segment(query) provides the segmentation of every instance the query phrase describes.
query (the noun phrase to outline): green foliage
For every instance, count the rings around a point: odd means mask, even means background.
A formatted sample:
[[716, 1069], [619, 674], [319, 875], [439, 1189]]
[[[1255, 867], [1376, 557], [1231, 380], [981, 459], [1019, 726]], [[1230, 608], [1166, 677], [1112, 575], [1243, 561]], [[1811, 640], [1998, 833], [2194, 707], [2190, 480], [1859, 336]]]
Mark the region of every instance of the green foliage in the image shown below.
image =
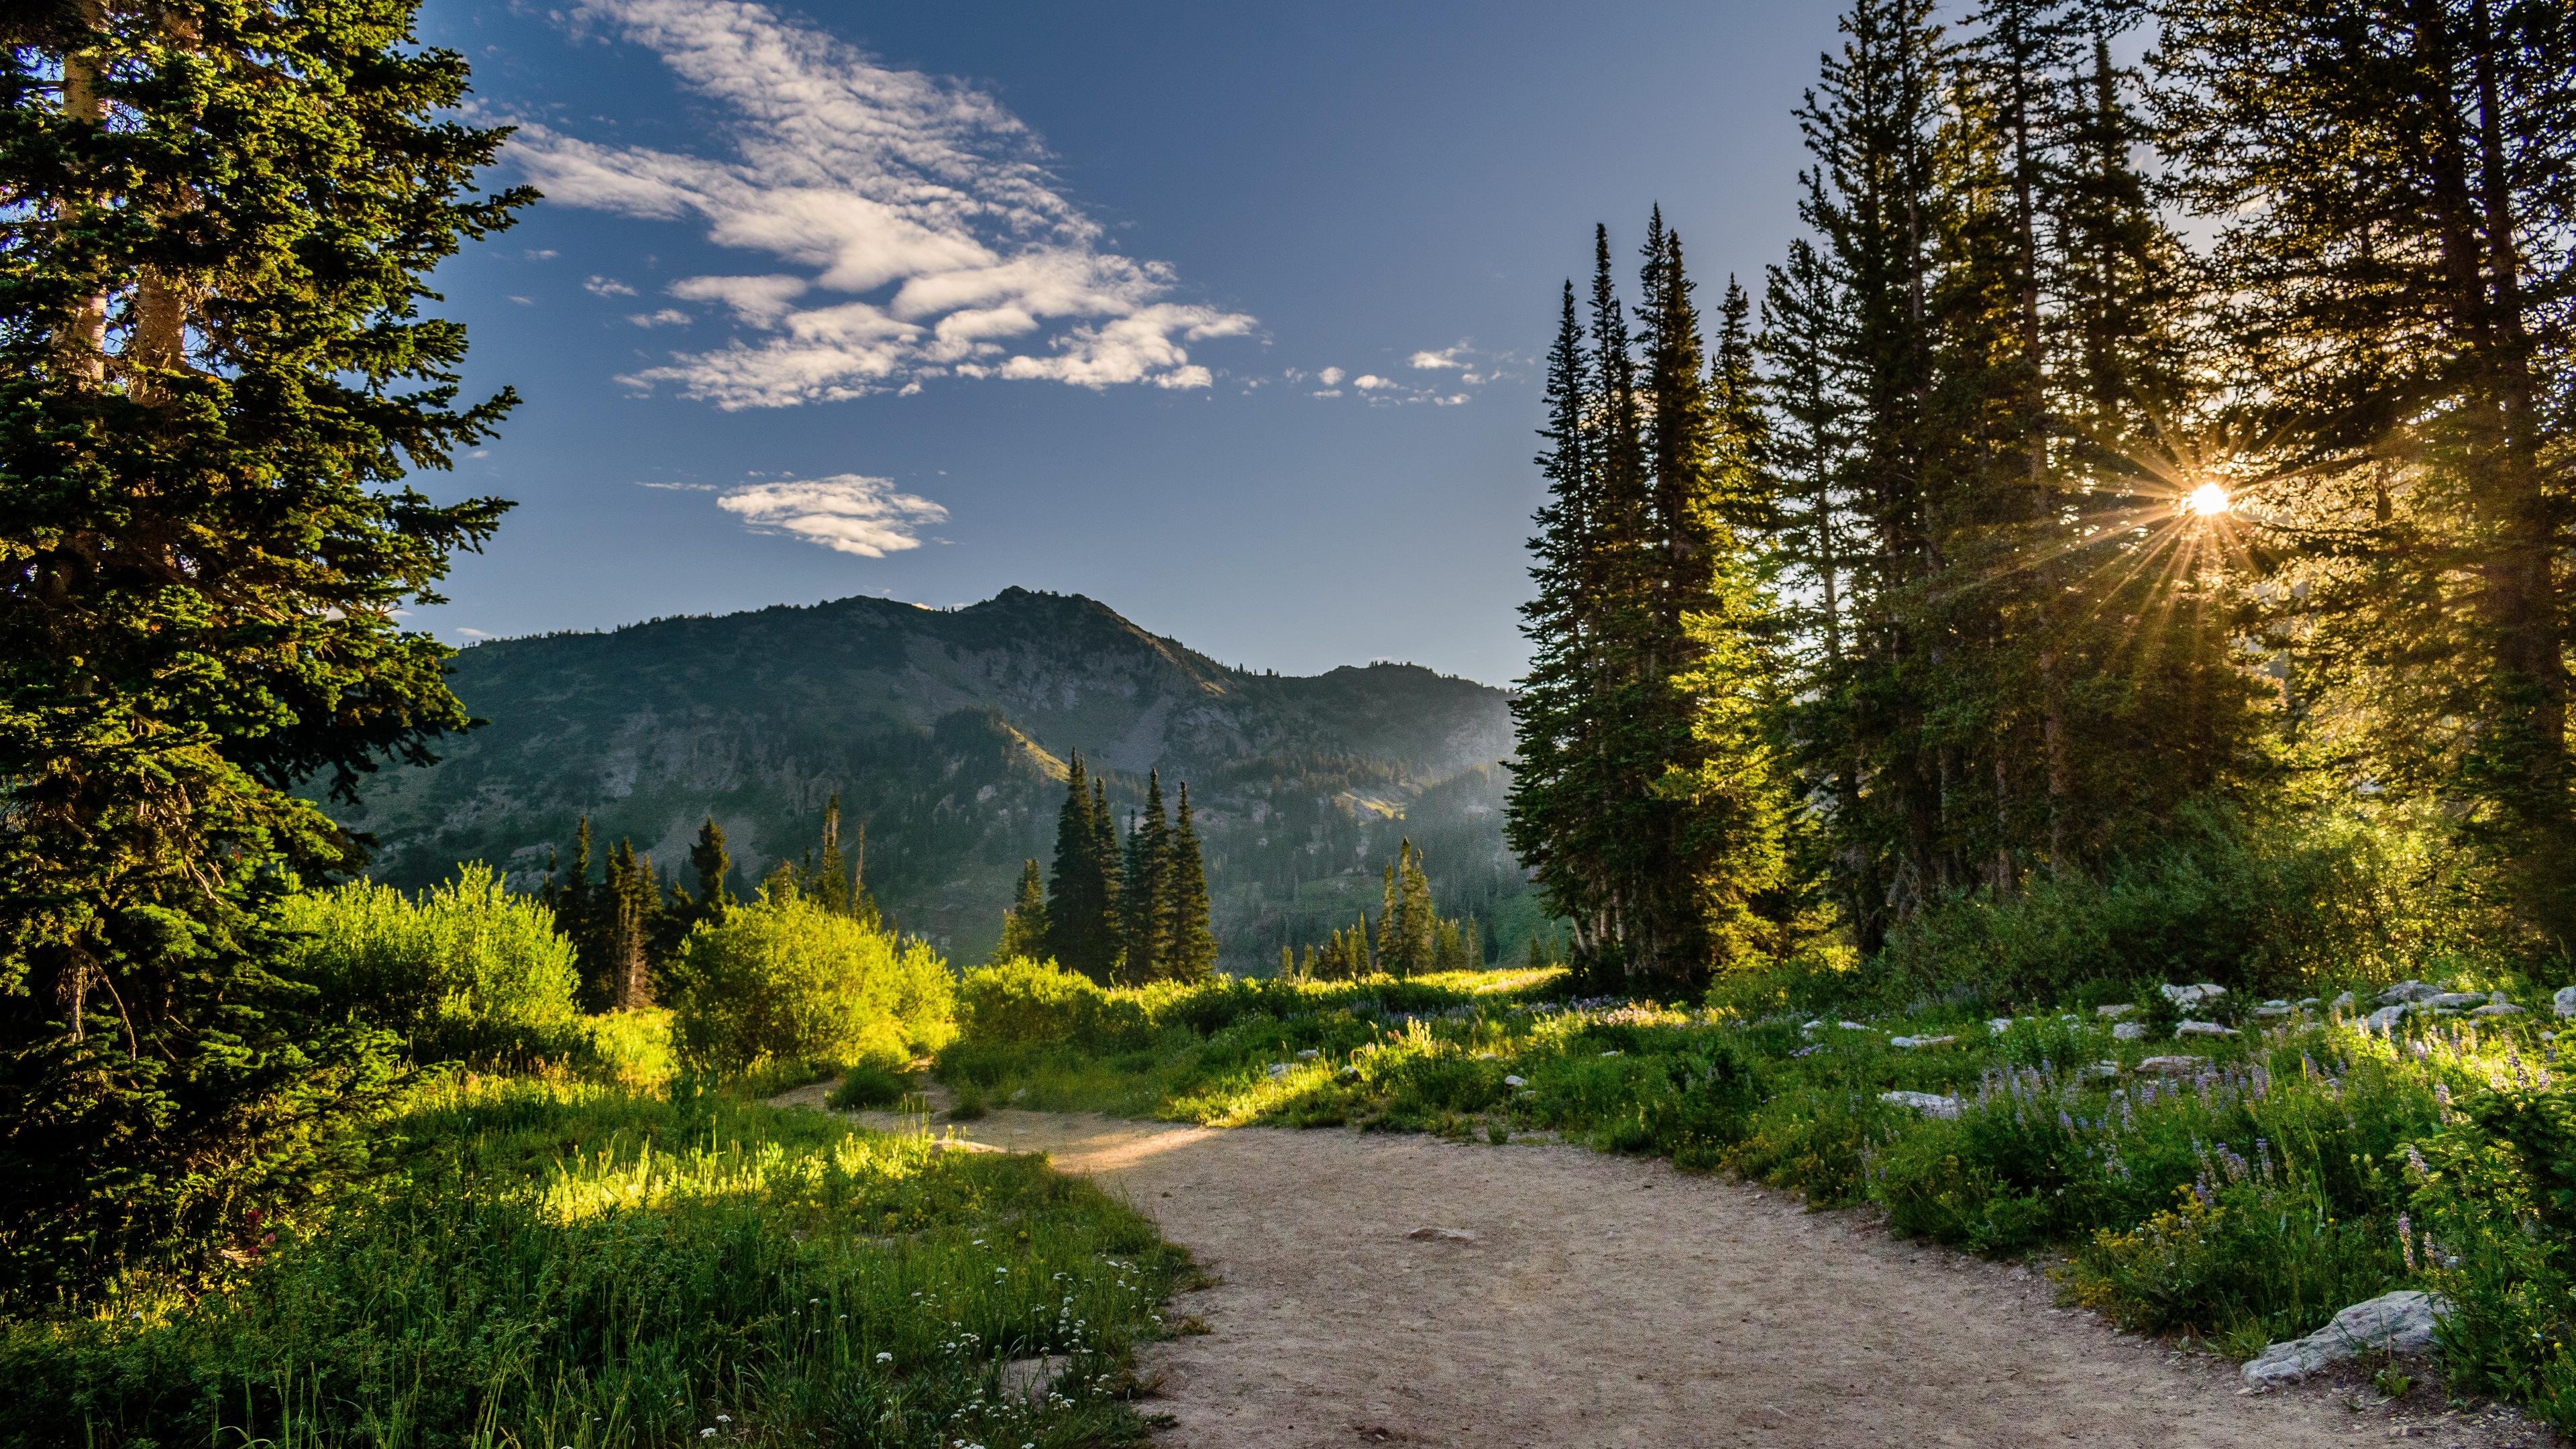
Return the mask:
[[[146, 1444], [258, 1442], [290, 1449], [506, 1442], [605, 1448], [699, 1442], [702, 1430], [771, 1442], [1090, 1444], [1131, 1442], [1144, 1426], [1118, 1397], [1134, 1344], [1164, 1335], [1156, 1310], [1187, 1265], [1139, 1215], [1033, 1157], [931, 1152], [929, 1143], [856, 1132], [820, 1114], [514, 1081], [424, 1092], [394, 1126], [408, 1145], [396, 1170], [308, 1222], [280, 1225], [225, 1294], [130, 1300], [113, 1314], [0, 1328], [0, 1363], [17, 1392], [0, 1446], [142, 1449]], [[1003, 1363], [1051, 1353], [1071, 1360], [1049, 1395], [1032, 1402], [998, 1392]]]
[[2054, 1000], [2088, 982], [2123, 982], [2142, 977], [2301, 993], [2329, 980], [2388, 981], [2475, 949], [2487, 912], [2445, 870], [2441, 839], [2390, 814], [2325, 813], [2299, 818], [2255, 815], [2204, 802], [2186, 815], [2168, 840], [2104, 872], [2035, 877], [2007, 900], [1970, 892], [1926, 911], [1893, 932], [1876, 970], [1898, 994], [1969, 991], [1996, 1005]]
[[737, 909], [691, 933], [674, 968], [673, 1037], [682, 1064], [721, 1076], [738, 1074], [767, 1061], [892, 1064], [943, 1044], [952, 1032], [954, 984], [943, 961], [927, 944], [850, 918], [791, 891]]
[[884, 1109], [896, 1107], [911, 1090], [905, 1077], [873, 1063], [862, 1063], [848, 1069], [827, 1098], [828, 1105], [837, 1110]]
[[400, 1035], [414, 1061], [462, 1060], [484, 1065], [526, 1065], [540, 1058], [569, 1056], [582, 1039], [576, 999], [578, 975], [573, 944], [555, 931], [554, 913], [535, 898], [512, 895], [487, 867], [476, 865], [416, 898], [366, 880], [287, 898], [278, 920], [294, 936], [279, 973], [317, 988], [321, 1009], [337, 1017], [382, 1027]]
[[0, 1300], [94, 1290], [126, 1263], [192, 1257], [231, 1241], [246, 1206], [290, 1202], [351, 1164], [340, 1130], [376, 1100], [388, 1070], [375, 1033], [315, 1022], [309, 994], [269, 971], [282, 873], [345, 869], [352, 843], [292, 787], [307, 781], [344, 797], [383, 760], [427, 760], [431, 739], [469, 723], [442, 676], [446, 647], [399, 624], [407, 605], [433, 601], [452, 554], [489, 538], [507, 504], [486, 497], [439, 505], [404, 480], [487, 438], [515, 398], [460, 402], [464, 329], [423, 311], [430, 272], [467, 242], [504, 227], [532, 192], [475, 193], [506, 133], [458, 120], [468, 75], [462, 57], [414, 41], [411, 0], [359, 0], [342, 6], [53, 6], [52, 24], [15, 28], [0, 67], [0, 190], [14, 219], [0, 274], [0, 552], [0, 773], [9, 827], [0, 840], [0, 1225]]
[[2576, 1431], [2576, 1178], [2576, 1094], [2543, 1074], [2537, 1083], [2517, 1056], [2509, 1076], [2468, 1102], [2451, 1127], [2424, 1144], [2425, 1174], [2415, 1194], [2413, 1229], [2423, 1235], [2406, 1249], [2452, 1306], [2437, 1335], [2454, 1393], [2489, 1393], [2523, 1404], [2563, 1433]]

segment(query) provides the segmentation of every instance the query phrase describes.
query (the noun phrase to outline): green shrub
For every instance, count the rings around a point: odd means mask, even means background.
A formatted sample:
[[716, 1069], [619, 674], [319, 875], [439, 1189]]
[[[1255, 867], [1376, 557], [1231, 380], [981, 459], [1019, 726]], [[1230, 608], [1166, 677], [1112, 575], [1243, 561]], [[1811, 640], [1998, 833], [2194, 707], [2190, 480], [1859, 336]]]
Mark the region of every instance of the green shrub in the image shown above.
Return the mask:
[[837, 1110], [887, 1109], [898, 1105], [911, 1089], [905, 1077], [872, 1063], [862, 1063], [850, 1068], [828, 1097], [828, 1105]]
[[1976, 891], [1922, 913], [1897, 931], [1873, 969], [1886, 989], [1900, 998], [1928, 992], [2002, 1006], [2070, 999], [2084, 984], [2149, 978], [2291, 993], [2325, 981], [2390, 980], [2471, 951], [2484, 923], [2474, 902], [2445, 877], [2435, 835], [2390, 818], [2345, 812], [2260, 820], [2226, 807], [2204, 805], [2193, 808], [2167, 842], [2118, 865], [2105, 875], [2038, 876], [2007, 901]]
[[2562, 1433], [2576, 1433], [2576, 1094], [2562, 1084], [2533, 1085], [2528, 1076], [2470, 1100], [2457, 1123], [2424, 1144], [2428, 1173], [2415, 1194], [2417, 1240], [2406, 1245], [2452, 1306], [2438, 1339], [2455, 1391], [2492, 1394], [2525, 1404]]
[[509, 893], [487, 866], [469, 864], [457, 877], [414, 898], [368, 880], [289, 897], [282, 905], [281, 924], [294, 936], [279, 973], [315, 986], [327, 1009], [395, 1032], [417, 1061], [460, 1060], [481, 1064], [521, 1065], [540, 1057], [564, 1057], [581, 1048], [585, 1039], [575, 997], [579, 980], [572, 943], [556, 932], [553, 913], [538, 900]]
[[702, 924], [686, 939], [673, 974], [672, 1026], [675, 1051], [683, 1066], [721, 1076], [736, 1076], [768, 1061], [895, 1065], [944, 1044], [954, 1033], [954, 985], [943, 960], [925, 943], [840, 915], [792, 892], [729, 911], [721, 921]]

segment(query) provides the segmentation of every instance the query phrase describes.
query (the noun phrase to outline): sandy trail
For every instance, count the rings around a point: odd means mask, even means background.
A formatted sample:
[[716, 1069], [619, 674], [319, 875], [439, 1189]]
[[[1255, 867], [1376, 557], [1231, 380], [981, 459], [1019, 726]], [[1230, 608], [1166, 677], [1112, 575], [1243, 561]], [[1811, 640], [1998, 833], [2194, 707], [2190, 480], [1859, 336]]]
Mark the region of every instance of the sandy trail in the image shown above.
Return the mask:
[[[1072, 1114], [1001, 1111], [955, 1130], [978, 1144], [1049, 1153], [1059, 1168], [1093, 1175], [1147, 1212], [1217, 1280], [1177, 1305], [1211, 1329], [1146, 1351], [1173, 1449], [1291, 1449], [1389, 1442], [1472, 1446], [2236, 1446], [2277, 1449], [2421, 1436], [2439, 1445], [2547, 1445], [2550, 1436], [2506, 1415], [2452, 1415], [2425, 1389], [2396, 1407], [2354, 1408], [2374, 1396], [2354, 1380], [2242, 1397], [2231, 1365], [2112, 1332], [2089, 1315], [2052, 1308], [2050, 1287], [2033, 1272], [1897, 1241], [1855, 1214], [1812, 1214], [1787, 1195], [1570, 1146], [1459, 1145], [1419, 1136], [1182, 1127]], [[917, 1129], [921, 1120], [861, 1113], [873, 1126]], [[781, 1099], [819, 1106], [820, 1087]], [[1412, 1233], [1456, 1229], [1473, 1241]]]

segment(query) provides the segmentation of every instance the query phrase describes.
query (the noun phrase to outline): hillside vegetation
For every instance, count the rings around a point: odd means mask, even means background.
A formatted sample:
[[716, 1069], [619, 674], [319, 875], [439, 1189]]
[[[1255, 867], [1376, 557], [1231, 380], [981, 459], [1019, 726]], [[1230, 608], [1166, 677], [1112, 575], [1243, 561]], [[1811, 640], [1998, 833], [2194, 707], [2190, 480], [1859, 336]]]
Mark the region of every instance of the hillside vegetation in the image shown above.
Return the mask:
[[1433, 855], [1449, 910], [1504, 923], [1513, 949], [1539, 920], [1500, 836], [1511, 728], [1504, 692], [1409, 665], [1377, 665], [1297, 679], [1230, 668], [1139, 628], [1093, 600], [1013, 589], [956, 612], [866, 598], [483, 644], [456, 656], [450, 683], [485, 726], [442, 744], [435, 767], [373, 775], [340, 817], [374, 837], [372, 873], [393, 885], [424, 887], [477, 860], [532, 888], [586, 813], [601, 844], [628, 837], [670, 877], [680, 875], [693, 835], [710, 813], [727, 835], [742, 892], [816, 840], [826, 802], [838, 791], [851, 829], [867, 829], [866, 884], [894, 917], [966, 959], [990, 949], [1022, 860], [1049, 855], [1066, 760], [1077, 750], [1109, 781], [1118, 811], [1141, 807], [1148, 770], [1192, 782], [1218, 935], [1238, 971], [1349, 923], [1402, 834]]

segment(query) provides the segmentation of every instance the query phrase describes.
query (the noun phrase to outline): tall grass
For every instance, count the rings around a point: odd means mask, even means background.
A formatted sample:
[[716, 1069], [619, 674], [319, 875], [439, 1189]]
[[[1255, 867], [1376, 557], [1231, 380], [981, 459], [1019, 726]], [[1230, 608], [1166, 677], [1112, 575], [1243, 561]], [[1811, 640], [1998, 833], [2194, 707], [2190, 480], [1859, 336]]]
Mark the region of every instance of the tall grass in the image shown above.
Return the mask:
[[[1120, 1397], [1132, 1345], [1160, 1333], [1157, 1306], [1186, 1265], [1143, 1218], [1031, 1158], [937, 1151], [932, 1143], [858, 1133], [828, 1119], [701, 1096], [674, 1102], [609, 1088], [513, 1081], [447, 1082], [425, 1091], [395, 1128], [404, 1139], [401, 1168], [308, 1226], [280, 1229], [225, 1293], [132, 1300], [89, 1319], [19, 1324], [0, 1330], [0, 1361], [17, 1407], [0, 1425], [0, 1445], [258, 1444], [293, 1449], [333, 1446], [663, 1446], [682, 1442], [1067, 1445], [1125, 1442], [1142, 1428]], [[1051, 1390], [1032, 1401], [1005, 1392], [1002, 1365], [1049, 1354], [1065, 1359]]]

